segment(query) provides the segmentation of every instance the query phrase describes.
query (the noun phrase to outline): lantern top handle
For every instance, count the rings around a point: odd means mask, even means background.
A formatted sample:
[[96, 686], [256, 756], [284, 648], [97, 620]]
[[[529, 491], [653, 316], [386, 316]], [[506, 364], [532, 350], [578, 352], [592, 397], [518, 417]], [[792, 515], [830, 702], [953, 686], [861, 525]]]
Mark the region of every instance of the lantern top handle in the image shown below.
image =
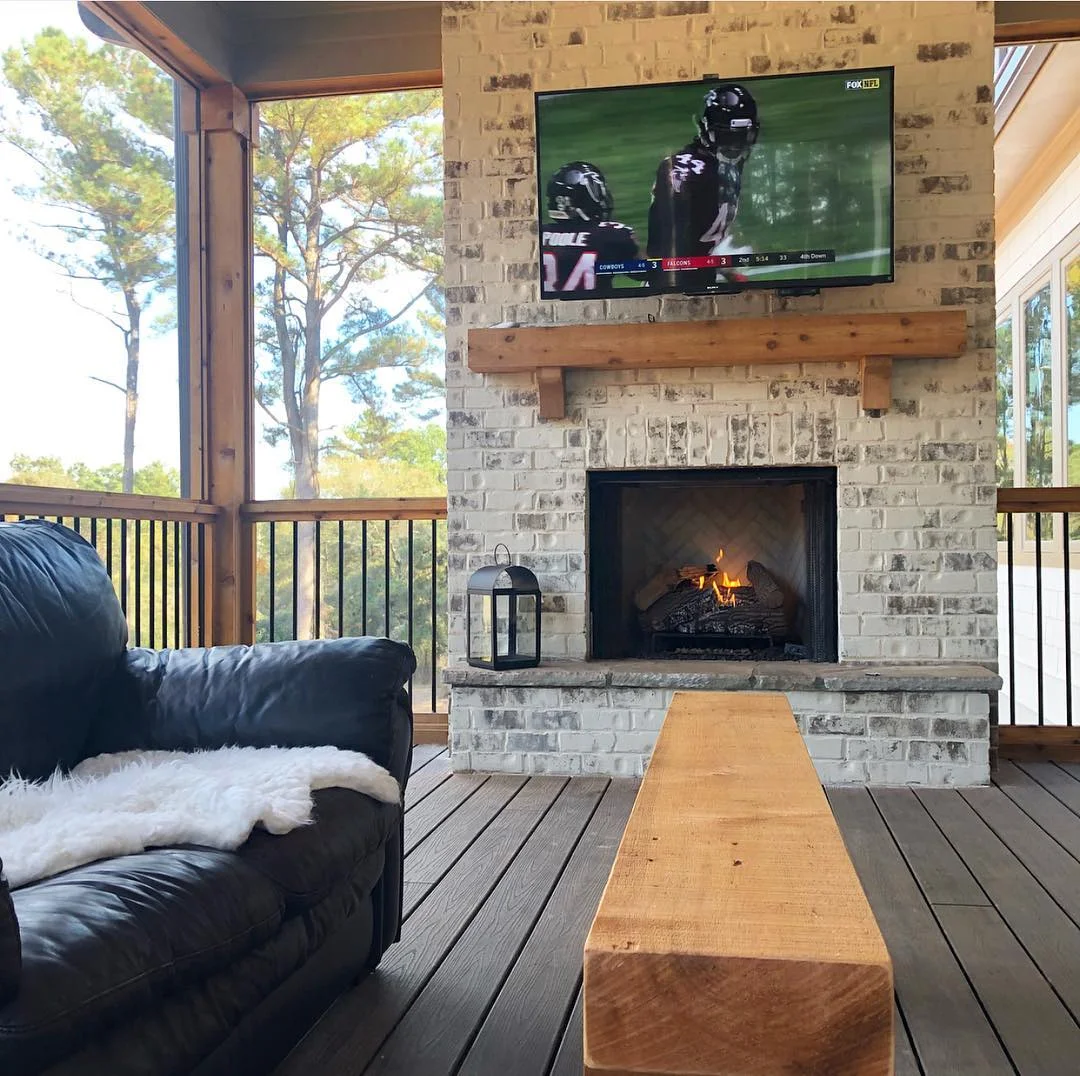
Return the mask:
[[506, 565], [508, 566], [512, 564], [511, 556], [507, 546], [503, 543], [499, 543], [495, 546], [494, 553], [494, 560], [497, 565], [502, 563], [499, 559], [499, 549], [503, 550], [506, 556]]

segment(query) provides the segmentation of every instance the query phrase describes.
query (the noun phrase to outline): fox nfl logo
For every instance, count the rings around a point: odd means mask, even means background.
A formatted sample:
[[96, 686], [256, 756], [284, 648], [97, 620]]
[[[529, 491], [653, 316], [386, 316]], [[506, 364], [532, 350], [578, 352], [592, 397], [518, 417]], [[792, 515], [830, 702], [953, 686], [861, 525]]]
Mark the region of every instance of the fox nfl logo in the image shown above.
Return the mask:
[[876, 77], [868, 77], [870, 78], [855, 79], [846, 81], [846, 90], [876, 90], [880, 88], [880, 78]]

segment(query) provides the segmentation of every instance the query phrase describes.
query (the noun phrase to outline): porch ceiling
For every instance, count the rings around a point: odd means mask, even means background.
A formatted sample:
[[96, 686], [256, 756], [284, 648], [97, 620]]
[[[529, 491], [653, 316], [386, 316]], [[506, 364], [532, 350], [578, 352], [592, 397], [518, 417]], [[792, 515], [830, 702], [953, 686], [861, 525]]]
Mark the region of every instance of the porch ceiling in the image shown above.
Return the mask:
[[[441, 69], [441, 3], [424, 0], [325, 0], [270, 2], [240, 2], [221, 0], [158, 2], [122, 6], [144, 9], [225, 79], [255, 97], [288, 94], [290, 85], [323, 87], [323, 92], [334, 92], [334, 81], [352, 80], [362, 89], [365, 77], [373, 85], [390, 75], [406, 75], [403, 85], [432, 85]], [[1079, 2], [997, 3], [994, 17], [1003, 40], [1039, 26], [1055, 37], [1064, 25], [1080, 20]]]

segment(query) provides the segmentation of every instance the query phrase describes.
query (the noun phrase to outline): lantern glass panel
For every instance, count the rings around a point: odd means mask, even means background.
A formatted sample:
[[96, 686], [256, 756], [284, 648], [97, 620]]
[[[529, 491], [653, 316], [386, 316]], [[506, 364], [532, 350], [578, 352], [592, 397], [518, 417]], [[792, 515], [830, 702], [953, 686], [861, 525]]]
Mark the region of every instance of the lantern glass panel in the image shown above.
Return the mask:
[[469, 651], [472, 659], [489, 662], [493, 660], [491, 641], [492, 596], [469, 594], [469, 605], [468, 628], [470, 634], [470, 644]]
[[538, 598], [534, 595], [521, 595], [516, 598], [516, 643], [515, 650], [518, 655], [535, 655], [537, 650], [537, 620], [536, 615]]
[[511, 596], [506, 594], [495, 594], [496, 624], [496, 642], [498, 657], [509, 657], [514, 651], [511, 645], [512, 640], [511, 625]]

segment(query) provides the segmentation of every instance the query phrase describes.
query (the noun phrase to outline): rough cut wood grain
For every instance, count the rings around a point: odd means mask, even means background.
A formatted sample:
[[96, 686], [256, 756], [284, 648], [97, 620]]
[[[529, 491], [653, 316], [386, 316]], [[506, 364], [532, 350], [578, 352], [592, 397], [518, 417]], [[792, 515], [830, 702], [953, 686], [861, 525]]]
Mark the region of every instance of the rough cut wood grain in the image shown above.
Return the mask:
[[743, 318], [713, 321], [593, 324], [519, 328], [470, 329], [468, 333], [468, 366], [475, 372], [529, 371], [547, 367], [580, 368], [666, 368], [856, 360], [872, 355], [899, 357], [957, 357], [965, 351], [967, 335], [965, 311], [957, 307], [906, 313], [873, 312], [841, 315], [790, 315], [767, 318]]
[[584, 967], [585, 1073], [720, 1074], [892, 1074], [893, 1061], [893, 985], [889, 956], [785, 698], [778, 694], [679, 693], [673, 699], [586, 944]]
[[892, 397], [892, 357], [876, 355], [862, 358], [860, 370], [862, 387], [861, 397], [862, 409], [867, 410], [887, 410], [891, 407]]
[[543, 367], [537, 370], [537, 382], [539, 402], [539, 417], [546, 419], [561, 419], [565, 417], [565, 395], [564, 368], [560, 367]]

